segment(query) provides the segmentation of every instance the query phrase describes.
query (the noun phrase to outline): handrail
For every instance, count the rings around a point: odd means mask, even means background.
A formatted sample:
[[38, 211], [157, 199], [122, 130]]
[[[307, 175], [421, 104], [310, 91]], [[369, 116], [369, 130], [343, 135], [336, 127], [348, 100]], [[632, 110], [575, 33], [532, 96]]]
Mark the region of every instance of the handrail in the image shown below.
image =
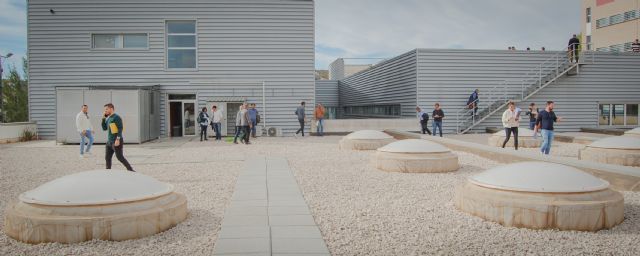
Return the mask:
[[[568, 45], [567, 51], [560, 51], [554, 54], [540, 63], [535, 67], [525, 72], [521, 78], [516, 80], [504, 80], [500, 81], [493, 87], [482, 93], [482, 100], [478, 99], [471, 103], [477, 103], [478, 110], [475, 114], [475, 108], [470, 108], [468, 103], [463, 108], [456, 111], [456, 132], [463, 133], [469, 130], [505, 105], [509, 101], [525, 100], [529, 98], [547, 85], [555, 81], [561, 76], [567, 73], [575, 67], [579, 74], [579, 64], [595, 63], [595, 54], [593, 50], [584, 50], [589, 48], [582, 46], [588, 44], [575, 44], [571, 47], [578, 46], [578, 62], [574, 62], [570, 58], [572, 53]], [[520, 92], [516, 94], [514, 86], [507, 86], [507, 84], [515, 85], [520, 84]]]

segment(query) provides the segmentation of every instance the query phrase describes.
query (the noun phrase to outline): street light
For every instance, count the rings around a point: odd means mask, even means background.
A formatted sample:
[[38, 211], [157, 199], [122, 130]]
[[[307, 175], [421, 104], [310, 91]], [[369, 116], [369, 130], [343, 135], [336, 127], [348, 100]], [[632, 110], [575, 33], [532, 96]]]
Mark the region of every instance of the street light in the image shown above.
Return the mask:
[[9, 58], [14, 55], [13, 54], [13, 53], [9, 53], [5, 56], [0, 55], [0, 123], [4, 122], [4, 118], [3, 101], [3, 82], [2, 75], [3, 71], [2, 64], [2, 58]]

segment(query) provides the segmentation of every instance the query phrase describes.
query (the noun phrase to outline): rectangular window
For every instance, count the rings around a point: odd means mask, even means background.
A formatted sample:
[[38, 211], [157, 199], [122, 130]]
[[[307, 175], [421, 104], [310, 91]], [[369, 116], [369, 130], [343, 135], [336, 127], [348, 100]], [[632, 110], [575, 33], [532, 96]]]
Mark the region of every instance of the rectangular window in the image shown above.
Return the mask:
[[638, 125], [638, 104], [626, 104], [626, 124], [624, 125]]
[[166, 51], [167, 69], [197, 69], [197, 45], [196, 22], [192, 20], [186, 21], [181, 20], [179, 21], [166, 21], [166, 45], [167, 49]]
[[148, 34], [92, 34], [92, 48], [95, 49], [146, 49], [148, 46]]
[[620, 13], [622, 14], [617, 14], [610, 17], [609, 24], [610, 25], [618, 24], [624, 22], [624, 14]]
[[640, 10], [631, 10], [633, 11], [628, 11], [624, 13], [624, 20], [627, 21], [635, 20], [635, 19], [639, 18]]
[[614, 125], [624, 125], [624, 104], [614, 104], [612, 105], [611, 118], [611, 124]]
[[603, 18], [596, 20], [596, 28], [599, 28], [609, 26], [609, 17], [605, 17], [607, 18]]
[[591, 50], [591, 36], [589, 35], [587, 36], [586, 37], [587, 50]]
[[591, 8], [589, 7], [590, 8], [586, 8], [586, 23], [590, 23], [591, 21]]

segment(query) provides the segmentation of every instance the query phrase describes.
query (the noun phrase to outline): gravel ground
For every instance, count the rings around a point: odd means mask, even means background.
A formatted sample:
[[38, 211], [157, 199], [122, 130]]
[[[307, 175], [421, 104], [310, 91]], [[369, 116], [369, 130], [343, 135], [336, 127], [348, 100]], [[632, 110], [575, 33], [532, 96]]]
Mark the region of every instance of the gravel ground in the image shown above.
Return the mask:
[[[640, 193], [625, 192], [625, 221], [612, 229], [593, 233], [546, 230], [539, 231], [505, 227], [456, 211], [452, 202], [455, 186], [462, 183], [469, 176], [499, 164], [488, 159], [462, 152], [455, 152], [460, 156], [461, 169], [455, 173], [435, 174], [403, 174], [378, 171], [371, 164], [372, 151], [353, 151], [339, 150], [337, 144], [340, 137], [329, 136], [322, 138], [259, 138], [252, 146], [193, 142], [183, 143], [178, 141], [151, 143], [125, 148], [125, 153], [138, 171], [175, 185], [178, 191], [187, 195], [191, 216], [185, 222], [166, 232], [142, 239], [120, 242], [94, 241], [71, 245], [52, 244], [28, 245], [19, 243], [0, 233], [0, 255], [211, 255], [221, 220], [245, 155], [260, 154], [286, 157], [289, 162], [332, 255], [488, 255], [640, 255]], [[14, 201], [19, 193], [52, 179], [74, 171], [103, 166], [101, 145], [97, 147], [96, 156], [89, 159], [78, 159], [76, 155], [77, 146], [52, 146], [52, 143], [40, 142], [15, 146], [0, 146], [0, 170], [0, 212], [4, 211], [7, 202]]]
[[[586, 146], [585, 144], [573, 143], [569, 143], [554, 141], [550, 152], [551, 155], [561, 157], [565, 157], [577, 159], [578, 158], [579, 150], [585, 148]], [[447, 137], [459, 140], [477, 143], [485, 145], [488, 145], [488, 138], [493, 134], [465, 134], [463, 135], [452, 135]], [[524, 148], [520, 147], [519, 150], [539, 154], [540, 150], [539, 148]], [[507, 149], [513, 150], [513, 148], [509, 148]]]

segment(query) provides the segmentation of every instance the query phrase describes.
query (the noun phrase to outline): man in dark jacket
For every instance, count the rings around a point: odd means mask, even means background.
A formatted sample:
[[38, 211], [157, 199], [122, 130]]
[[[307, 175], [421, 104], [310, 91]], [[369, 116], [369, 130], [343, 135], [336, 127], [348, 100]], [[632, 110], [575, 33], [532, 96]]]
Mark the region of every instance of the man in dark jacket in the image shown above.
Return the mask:
[[440, 105], [439, 103], [435, 103], [435, 108], [432, 113], [433, 120], [432, 124], [433, 134], [431, 135], [436, 136], [437, 134], [438, 129], [440, 133], [440, 137], [442, 137], [442, 120], [444, 117], [444, 113], [442, 109], [441, 110]]
[[431, 131], [428, 129], [428, 125], [429, 117], [428, 113], [424, 112], [420, 107], [416, 107], [416, 112], [419, 114], [417, 114], [421, 128], [422, 135], [423, 134], [427, 133], [430, 135], [431, 135]]
[[114, 153], [116, 154], [116, 158], [126, 167], [126, 169], [133, 172], [134, 171], [130, 164], [125, 158], [123, 154], [123, 147], [124, 143], [122, 135], [123, 131], [123, 124], [122, 120], [118, 115], [114, 113], [114, 105], [110, 103], [104, 105], [104, 116], [101, 121], [102, 129], [108, 133], [108, 136], [106, 144], [105, 158], [106, 162], [106, 169], [111, 169], [112, 163], [112, 158]]
[[473, 109], [472, 115], [477, 115], [477, 114], [479, 99], [478, 92], [479, 94], [479, 89], [475, 89], [473, 93], [470, 96], [467, 103], [467, 107], [470, 109]]
[[200, 141], [203, 141], [203, 138], [204, 136], [204, 140], [208, 140], [207, 135], [207, 130], [210, 119], [207, 113], [207, 109], [208, 108], [204, 107], [198, 116], [197, 121], [199, 123], [200, 127]]
[[568, 47], [569, 61], [572, 62], [574, 58], [576, 63], [577, 63], [579, 58], [578, 53], [580, 45], [580, 42], [576, 35], [574, 34], [572, 38], [570, 39], [568, 43]]

